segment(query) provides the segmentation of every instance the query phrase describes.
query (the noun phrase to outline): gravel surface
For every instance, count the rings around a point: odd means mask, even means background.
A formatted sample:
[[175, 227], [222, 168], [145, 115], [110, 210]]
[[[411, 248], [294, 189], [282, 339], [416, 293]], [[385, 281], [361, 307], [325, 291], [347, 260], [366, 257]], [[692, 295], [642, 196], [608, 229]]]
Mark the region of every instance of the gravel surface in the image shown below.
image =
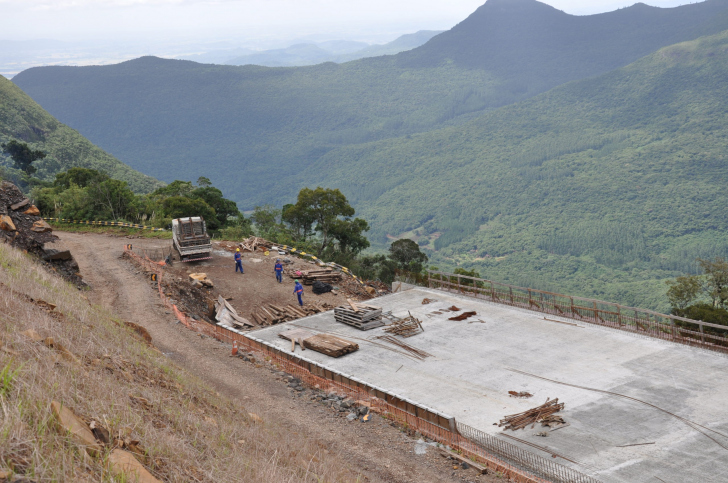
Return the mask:
[[[311, 390], [298, 391], [288, 386], [287, 377], [264, 364], [231, 357], [229, 346], [186, 329], [163, 306], [144, 275], [121, 256], [126, 239], [107, 235], [57, 232], [61, 239], [53, 248], [68, 247], [78, 262], [84, 279], [91, 287], [89, 298], [92, 302], [108, 306], [123, 318], [146, 327], [152, 337], [154, 345], [185, 369], [205, 380], [223, 394], [243, 401], [249, 410], [294, 432], [314, 439], [330, 451], [339, 454], [355, 473], [361, 474], [362, 481], [381, 482], [475, 482], [506, 481], [491, 474], [481, 475], [472, 469], [454, 469], [455, 462], [443, 457], [435, 447], [418, 443], [419, 437], [411, 437], [374, 414], [368, 423], [346, 420], [348, 412], [339, 412], [319, 402]], [[207, 271], [220, 290], [228, 290], [237, 309], [244, 312], [256, 304], [281, 301], [278, 297], [288, 296], [284, 303], [294, 302], [292, 282], [287, 277], [278, 288], [270, 261], [254, 263], [250, 260], [261, 256], [248, 254], [244, 259], [245, 275], [238, 275], [240, 282], [215, 280], [217, 270], [229, 270], [235, 276], [232, 255], [229, 262], [222, 257], [209, 263], [207, 267], [188, 267], [192, 271]], [[167, 241], [137, 239], [134, 246], [158, 246]], [[306, 297], [314, 297], [309, 288]]]

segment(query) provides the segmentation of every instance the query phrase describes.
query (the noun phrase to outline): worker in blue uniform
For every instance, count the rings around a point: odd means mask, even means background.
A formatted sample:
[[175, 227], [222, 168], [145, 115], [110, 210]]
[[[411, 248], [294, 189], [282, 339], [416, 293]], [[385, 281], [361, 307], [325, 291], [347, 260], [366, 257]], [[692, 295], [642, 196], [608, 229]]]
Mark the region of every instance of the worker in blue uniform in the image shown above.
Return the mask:
[[282, 277], [283, 267], [279, 258], [278, 260], [277, 258], [276, 263], [274, 269], [276, 277], [278, 283], [282, 283]]
[[244, 273], [243, 267], [242, 264], [242, 256], [240, 252], [240, 249], [238, 247], [235, 254], [236, 272], [236, 274], [239, 270], [241, 274]]
[[295, 280], [294, 292], [298, 297], [298, 301], [300, 306], [303, 307], [302, 295], [303, 293], [303, 287], [300, 283], [299, 280]]

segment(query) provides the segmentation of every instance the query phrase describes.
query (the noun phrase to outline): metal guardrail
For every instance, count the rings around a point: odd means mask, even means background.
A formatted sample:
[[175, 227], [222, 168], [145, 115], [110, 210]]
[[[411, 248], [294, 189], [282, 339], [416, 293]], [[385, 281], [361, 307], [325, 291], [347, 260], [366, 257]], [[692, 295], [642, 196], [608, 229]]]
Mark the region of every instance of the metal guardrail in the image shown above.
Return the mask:
[[58, 223], [77, 224], [97, 226], [110, 226], [131, 228], [144, 229], [152, 231], [166, 231], [165, 229], [142, 225], [123, 222], [105, 221], [98, 221], [78, 220], [55, 218], [45, 218], [44, 216], [43, 220]]
[[428, 270], [428, 287], [457, 293], [494, 302], [617, 329], [728, 354], [728, 326], [710, 323], [633, 307], [624, 306], [614, 303], [520, 287], [468, 276]]

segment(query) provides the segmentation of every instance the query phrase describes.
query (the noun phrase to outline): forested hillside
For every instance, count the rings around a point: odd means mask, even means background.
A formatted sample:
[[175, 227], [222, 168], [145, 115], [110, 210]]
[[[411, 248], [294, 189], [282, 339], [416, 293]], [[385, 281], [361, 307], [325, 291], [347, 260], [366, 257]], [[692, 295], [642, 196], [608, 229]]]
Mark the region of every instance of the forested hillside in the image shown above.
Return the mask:
[[[132, 189], [138, 192], [148, 192], [161, 185], [158, 181], [129, 167], [91, 143], [76, 131], [56, 120], [14, 84], [0, 75], [0, 144], [13, 139], [28, 143], [34, 149], [39, 149], [47, 154], [46, 158], [36, 162], [37, 172], [35, 176], [45, 180], [52, 180], [55, 174], [73, 167], [85, 167], [99, 170], [117, 179], [127, 181]], [[0, 149], [0, 164], [12, 167], [12, 161], [4, 158]]]
[[12, 80], [58, 118], [133, 167], [165, 181], [206, 176], [245, 209], [267, 202], [281, 203], [281, 194], [276, 190], [286, 179], [294, 182], [322, 156], [335, 148], [419, 133], [465, 122], [482, 113], [532, 96], [566, 81], [592, 76], [628, 64], [660, 47], [728, 28], [728, 0], [714, 0], [672, 9], [657, 9], [640, 4], [610, 13], [583, 17], [569, 15], [534, 0], [490, 0], [466, 20], [417, 49], [395, 55], [360, 60], [338, 65], [331, 63], [299, 68], [280, 68], [217, 66], [148, 57], [112, 66], [90, 67], [46, 67], [29, 69]]
[[667, 47], [629, 66], [593, 79], [576, 81], [524, 102], [497, 110], [459, 127], [330, 151], [304, 175], [303, 185], [319, 182], [342, 189], [371, 225], [375, 242], [384, 242], [387, 235], [411, 237], [433, 250], [432, 264], [473, 268], [488, 278], [552, 290], [597, 296], [640, 306], [668, 309], [664, 285], [659, 279], [698, 270], [696, 257], [728, 256], [728, 131], [728, 31], [718, 35]]

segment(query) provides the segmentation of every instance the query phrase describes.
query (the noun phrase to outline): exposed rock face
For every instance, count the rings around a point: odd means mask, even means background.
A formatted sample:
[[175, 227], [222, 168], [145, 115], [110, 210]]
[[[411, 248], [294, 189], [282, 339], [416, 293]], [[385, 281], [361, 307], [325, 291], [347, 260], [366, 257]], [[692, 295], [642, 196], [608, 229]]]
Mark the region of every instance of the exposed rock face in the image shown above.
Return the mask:
[[0, 242], [5, 242], [42, 258], [47, 265], [78, 286], [85, 285], [79, 274], [78, 265], [68, 251], [47, 250], [43, 247], [47, 243], [56, 241], [58, 237], [52, 234], [53, 228], [41, 218], [39, 209], [26, 198], [18, 187], [4, 180], [0, 185]]
[[4, 180], [0, 185], [0, 212], [4, 213], [0, 219], [0, 235], [13, 245], [42, 257], [44, 244], [55, 241], [57, 237], [52, 234], [52, 228], [39, 217], [40, 213], [36, 214], [24, 213], [35, 208], [17, 186]]

